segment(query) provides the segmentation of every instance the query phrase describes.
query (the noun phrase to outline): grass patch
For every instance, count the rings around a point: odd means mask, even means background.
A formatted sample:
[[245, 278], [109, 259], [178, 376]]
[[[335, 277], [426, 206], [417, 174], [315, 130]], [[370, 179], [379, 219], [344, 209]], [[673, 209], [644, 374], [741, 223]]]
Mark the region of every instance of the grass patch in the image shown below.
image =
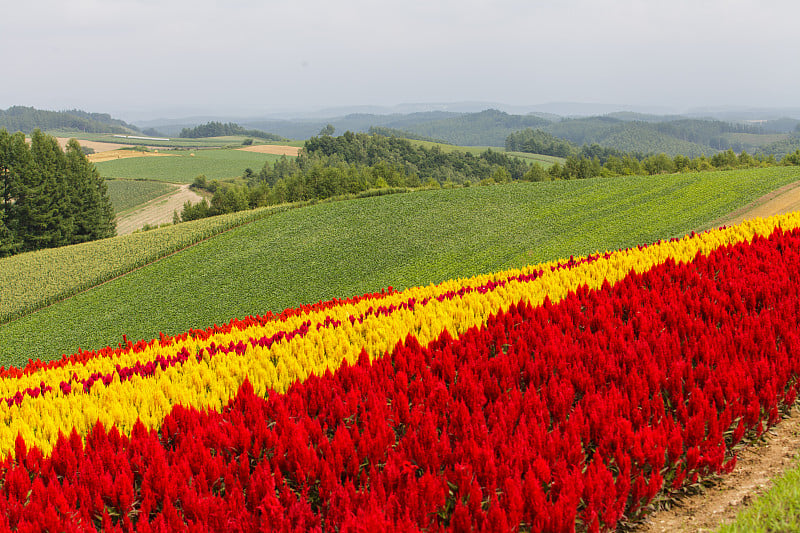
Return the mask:
[[108, 193], [117, 215], [136, 208], [149, 201], [175, 190], [175, 186], [159, 181], [110, 179], [105, 182], [108, 189]]
[[788, 471], [774, 481], [774, 486], [751, 505], [737, 515], [736, 520], [719, 528], [718, 533], [724, 533], [745, 532], [749, 533], [764, 532], [783, 532], [800, 531], [800, 464], [793, 469]]
[[[84, 293], [0, 327], [0, 364], [20, 364], [30, 358], [51, 359], [65, 353], [117, 344], [125, 333], [131, 340], [157, 338], [159, 331], [171, 334], [247, 316], [328, 299], [372, 292], [388, 285], [403, 288], [564, 257], [625, 247], [683, 235], [781, 186], [800, 179], [800, 168], [777, 167], [766, 169], [536, 183], [525, 183], [429, 191], [317, 204], [301, 209], [287, 210], [223, 234]], [[69, 260], [80, 264], [82, 256], [76, 252]]]
[[209, 179], [223, 179], [241, 177], [247, 167], [258, 173], [266, 161], [276, 161], [282, 156], [237, 150], [226, 149], [218, 150], [175, 151], [170, 157], [142, 157], [119, 159], [94, 164], [102, 176], [110, 178], [133, 178], [153, 180], [175, 183], [191, 183], [197, 175], [203, 174]]

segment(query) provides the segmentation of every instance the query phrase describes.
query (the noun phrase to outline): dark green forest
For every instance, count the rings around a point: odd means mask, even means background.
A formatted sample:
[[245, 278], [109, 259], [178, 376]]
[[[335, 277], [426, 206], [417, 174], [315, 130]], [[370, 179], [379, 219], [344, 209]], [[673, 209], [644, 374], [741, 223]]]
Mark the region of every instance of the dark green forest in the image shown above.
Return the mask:
[[789, 154], [799, 149], [800, 149], [800, 130], [798, 132], [782, 140], [767, 144], [761, 147], [757, 151], [757, 153], [779, 157], [785, 154]]
[[139, 129], [135, 126], [128, 124], [121, 120], [113, 119], [109, 114], [89, 113], [80, 110], [58, 111], [51, 111], [41, 110], [30, 107], [15, 106], [5, 110], [0, 110], [0, 127], [12, 132], [20, 131], [30, 135], [35, 129], [48, 130], [55, 130], [78, 131], [89, 133], [113, 133], [124, 134], [139, 133]]
[[4, 127], [0, 132], [0, 257], [22, 252], [79, 243], [116, 235], [115, 216], [103, 179], [86, 157], [76, 139], [70, 140], [65, 151], [60, 148], [56, 139], [37, 130], [32, 131], [30, 146], [21, 131], [11, 135]]
[[541, 128], [550, 125], [549, 120], [533, 115], [510, 115], [501, 111], [489, 109], [478, 113], [472, 113], [415, 124], [402, 128], [414, 134], [432, 138], [440, 139], [448, 143], [463, 146], [491, 146], [500, 147], [504, 146], [506, 137], [515, 131], [527, 128]]
[[399, 129], [380, 126], [371, 126], [367, 132], [370, 135], [379, 135], [387, 137], [397, 137], [412, 140], [416, 140], [444, 144], [448, 144], [441, 140], [417, 134]]
[[197, 126], [193, 128], [183, 128], [180, 133], [180, 138], [202, 138], [226, 136], [244, 136], [273, 141], [281, 141], [286, 140], [281, 136], [254, 129], [247, 129], [235, 123], [224, 123], [212, 121], [205, 124]]

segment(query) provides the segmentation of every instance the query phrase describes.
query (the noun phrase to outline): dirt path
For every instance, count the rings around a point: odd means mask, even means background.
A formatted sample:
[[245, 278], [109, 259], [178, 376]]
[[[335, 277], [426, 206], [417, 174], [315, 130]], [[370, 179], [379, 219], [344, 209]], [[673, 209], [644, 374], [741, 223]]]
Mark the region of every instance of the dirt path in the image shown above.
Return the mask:
[[740, 223], [744, 220], [759, 217], [763, 218], [794, 211], [800, 210], [800, 181], [798, 181], [784, 186], [733, 212], [711, 223], [708, 227], [718, 227], [722, 225], [732, 225]]
[[145, 224], [154, 225], [172, 222], [174, 210], [180, 212], [187, 200], [193, 203], [201, 202], [202, 197], [190, 189], [188, 184], [177, 187], [175, 191], [152, 200], [139, 209], [117, 219], [117, 234], [122, 235], [131, 233], [142, 228]]
[[640, 533], [693, 532], [713, 531], [723, 524], [732, 521], [737, 514], [772, 486], [772, 480], [797, 464], [797, 458], [800, 451], [800, 413], [795, 407], [789, 416], [768, 431], [764, 440], [753, 444], [743, 449], [739, 454], [736, 467], [732, 473], [723, 477], [716, 486], [706, 489], [705, 493], [686, 498], [671, 509], [654, 513], [636, 530]]

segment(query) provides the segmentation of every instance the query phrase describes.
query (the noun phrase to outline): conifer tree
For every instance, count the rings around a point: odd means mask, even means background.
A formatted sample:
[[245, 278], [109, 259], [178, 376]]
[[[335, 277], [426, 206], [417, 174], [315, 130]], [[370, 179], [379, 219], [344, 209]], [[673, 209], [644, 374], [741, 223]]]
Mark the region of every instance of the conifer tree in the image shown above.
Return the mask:
[[31, 177], [32, 167], [29, 148], [23, 133], [19, 132], [11, 136], [4, 128], [0, 132], [0, 221], [2, 225], [0, 229], [0, 256], [10, 255], [20, 250], [23, 244], [18, 236], [19, 226], [19, 193], [23, 182]]
[[66, 169], [66, 159], [55, 139], [36, 129], [31, 136], [30, 165], [31, 170], [20, 180], [15, 209], [17, 216], [17, 238], [22, 241], [23, 250], [27, 251], [53, 247], [69, 244], [74, 231], [72, 213], [65, 181], [63, 177]]
[[74, 224], [74, 232], [70, 243], [84, 242], [116, 235], [113, 207], [107, 194], [107, 188], [104, 181], [94, 166], [89, 162], [77, 140], [72, 138], [68, 143], [65, 151], [66, 165], [66, 181], [70, 196], [70, 203]]

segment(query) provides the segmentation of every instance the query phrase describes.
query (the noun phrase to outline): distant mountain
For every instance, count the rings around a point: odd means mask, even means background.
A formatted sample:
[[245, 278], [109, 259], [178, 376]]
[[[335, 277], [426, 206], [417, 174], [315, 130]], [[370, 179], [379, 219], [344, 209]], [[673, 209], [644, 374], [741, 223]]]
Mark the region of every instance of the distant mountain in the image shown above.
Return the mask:
[[490, 109], [476, 113], [472, 113], [413, 124], [402, 125], [398, 123], [391, 124], [387, 126], [407, 130], [413, 133], [427, 137], [441, 139], [449, 143], [464, 146], [493, 146], [500, 147], [504, 146], [507, 136], [513, 132], [528, 128], [541, 128], [550, 125], [552, 121], [533, 115], [511, 115], [495, 109]]
[[21, 131], [25, 133], [31, 133], [34, 129], [49, 130], [61, 130], [100, 133], [113, 133], [128, 134], [141, 132], [138, 128], [121, 120], [113, 119], [109, 114], [91, 113], [79, 110], [55, 111], [40, 110], [32, 107], [15, 106], [5, 110], [0, 110], [0, 128], [4, 128], [11, 132]]
[[[596, 144], [626, 152], [645, 154], [662, 152], [672, 156], [680, 154], [692, 157], [704, 154], [709, 155], [733, 147], [733, 134], [761, 134], [762, 130], [755, 125], [730, 123], [713, 120], [690, 119], [679, 117], [663, 117], [663, 121], [655, 117], [644, 117], [648, 120], [622, 120], [616, 115], [562, 120], [542, 129], [556, 137], [568, 140], [577, 145]], [[740, 149], [752, 151], [756, 145], [744, 145], [741, 140], [737, 140]], [[629, 115], [624, 118], [643, 118]]]
[[687, 116], [692, 117], [713, 118], [725, 121], [759, 121], [780, 119], [786, 117], [796, 119], [800, 119], [800, 107], [786, 108], [749, 107], [741, 106], [720, 106], [718, 107], [711, 107], [693, 108], [684, 113]]
[[[304, 140], [316, 136], [329, 124], [335, 127], [335, 135], [348, 131], [359, 133], [385, 128], [408, 138], [438, 139], [451, 144], [469, 146], [505, 146], [507, 137], [512, 133], [528, 129], [541, 130], [579, 146], [592, 143], [626, 152], [680, 154], [688, 156], [711, 155], [721, 150], [747, 151], [751, 153], [768, 144], [776, 142], [797, 131], [800, 120], [781, 116], [769, 119], [746, 119], [747, 114], [730, 121], [673, 114], [660, 115], [621, 107], [589, 104], [548, 104], [540, 106], [519, 106], [523, 110], [540, 109], [526, 114], [514, 114], [498, 109], [485, 109], [478, 112], [460, 112], [438, 109], [401, 113], [378, 114], [362, 112], [330, 117], [285, 119], [267, 118], [234, 120], [245, 127], [270, 132], [286, 138]], [[150, 121], [139, 125], [152, 127], [170, 136], [177, 136], [183, 128], [192, 128], [209, 121], [207, 116], [190, 119], [163, 121]], [[596, 108], [614, 108], [613, 112], [602, 115], [565, 118], [544, 113], [546, 108], [567, 111], [590, 110]], [[382, 110], [415, 109], [417, 104], [390, 108], [364, 107], [358, 109]], [[475, 103], [450, 104], [450, 108], [467, 107]], [[770, 148], [779, 151], [788, 144], [780, 143]], [[216, 121], [234, 121], [227, 117], [216, 117]]]

